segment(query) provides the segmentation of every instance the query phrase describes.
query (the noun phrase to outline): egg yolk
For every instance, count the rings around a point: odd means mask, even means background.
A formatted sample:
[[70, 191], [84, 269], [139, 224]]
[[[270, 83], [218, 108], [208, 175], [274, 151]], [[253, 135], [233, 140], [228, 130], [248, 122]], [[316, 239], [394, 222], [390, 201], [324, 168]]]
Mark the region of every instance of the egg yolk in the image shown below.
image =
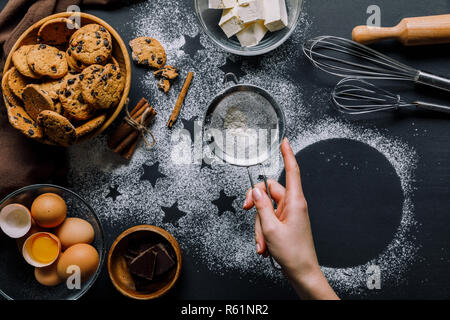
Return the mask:
[[32, 242], [31, 249], [31, 254], [35, 260], [41, 263], [48, 263], [54, 260], [57, 256], [59, 252], [58, 244], [55, 240], [48, 236], [42, 236], [37, 238]]

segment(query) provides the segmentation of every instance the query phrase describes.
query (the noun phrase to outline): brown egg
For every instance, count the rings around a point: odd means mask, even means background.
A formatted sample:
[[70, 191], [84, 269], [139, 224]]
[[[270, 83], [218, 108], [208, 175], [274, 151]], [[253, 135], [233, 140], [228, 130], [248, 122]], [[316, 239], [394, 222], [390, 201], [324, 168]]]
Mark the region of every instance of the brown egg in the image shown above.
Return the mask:
[[57, 262], [56, 262], [51, 265], [46, 267], [40, 268], [35, 268], [34, 274], [37, 281], [41, 284], [45, 286], [55, 286], [63, 282], [64, 280], [58, 275], [57, 268]]
[[65, 202], [63, 198], [56, 194], [52, 193], [46, 193], [37, 197], [33, 202], [31, 208], [31, 214], [34, 219], [39, 226], [46, 228], [52, 228], [57, 226], [63, 222], [66, 217], [67, 211], [67, 207]]
[[64, 249], [76, 244], [80, 243], [84, 243], [89, 244], [94, 240], [95, 234], [94, 230], [91, 224], [85, 220], [78, 218], [67, 218], [63, 223], [54, 230], [54, 234], [59, 238]]
[[81, 277], [81, 281], [83, 282], [89, 279], [95, 272], [99, 264], [99, 256], [97, 250], [92, 246], [88, 244], [75, 244], [62, 253], [59, 259], [57, 266], [57, 272], [61, 278], [66, 279], [73, 274], [71, 273], [73, 272], [67, 273], [69, 266], [78, 266], [80, 269]]

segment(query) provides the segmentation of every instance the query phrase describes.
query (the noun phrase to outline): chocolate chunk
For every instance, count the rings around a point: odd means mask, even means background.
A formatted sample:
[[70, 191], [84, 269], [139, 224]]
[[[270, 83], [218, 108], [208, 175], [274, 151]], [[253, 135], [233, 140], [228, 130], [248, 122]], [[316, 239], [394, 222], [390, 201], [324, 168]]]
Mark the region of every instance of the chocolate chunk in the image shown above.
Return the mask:
[[146, 41], [145, 39], [146, 43], [150, 44], [151, 43], [151, 39], [146, 39]]
[[121, 78], [121, 74], [119, 73], [118, 73], [116, 78], [119, 79]]
[[69, 97], [71, 94], [72, 93], [68, 90], [65, 90], [65, 94], [64, 92], [65, 97]]
[[84, 99], [82, 95], [83, 94], [80, 94], [77, 99], [81, 104], [84, 104], [85, 102], [84, 103]]
[[133, 274], [148, 280], [153, 280], [157, 258], [157, 253], [150, 248], [142, 253], [132, 260], [129, 264], [129, 271]]
[[158, 64], [162, 64], [163, 62], [162, 58], [158, 58], [157, 62]]
[[57, 55], [61, 60], [63, 57], [61, 53], [57, 53]]
[[79, 78], [80, 81], [83, 80], [84, 76], [85, 75], [81, 74], [80, 73]]
[[114, 65], [113, 65], [110, 67], [114, 70], [117, 70], [117, 67]]
[[44, 44], [40, 44], [38, 50], [41, 49], [45, 49], [46, 47], [46, 45]]
[[81, 67], [82, 65], [81, 61], [77, 60], [76, 63], [78, 67]]
[[96, 57], [96, 62], [100, 63], [102, 60], [103, 59], [99, 56]]
[[76, 79], [74, 78], [70, 79], [69, 78], [67, 82], [69, 85], [73, 85], [75, 83]]
[[159, 276], [162, 275], [167, 272], [175, 266], [175, 262], [169, 254], [163, 244], [159, 243], [153, 249], [157, 254], [156, 258], [155, 273], [154, 271], [155, 276]]
[[70, 57], [71, 55], [71, 51], [73, 50], [69, 49], [68, 49], [67, 53]]
[[106, 39], [104, 39], [104, 46], [107, 47], [109, 46], [109, 41]]
[[28, 132], [30, 136], [33, 136], [34, 135], [34, 131], [31, 129], [29, 129]]
[[99, 39], [100, 38], [101, 38], [100, 34], [97, 32], [95, 32], [95, 37]]
[[99, 40], [98, 40], [96, 41], [96, 45], [98, 45], [102, 42]]
[[51, 67], [52, 72], [56, 73], [57, 72], [57, 68], [54, 66]]
[[106, 32], [106, 30], [103, 26], [102, 28], [101, 26], [100, 31], [105, 32]]

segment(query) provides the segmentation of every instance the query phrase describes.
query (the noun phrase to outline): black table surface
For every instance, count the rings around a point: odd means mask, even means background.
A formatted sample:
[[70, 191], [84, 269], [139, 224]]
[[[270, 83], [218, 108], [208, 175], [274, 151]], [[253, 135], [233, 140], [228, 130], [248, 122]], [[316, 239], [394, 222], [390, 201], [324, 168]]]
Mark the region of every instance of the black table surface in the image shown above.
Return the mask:
[[[373, 291], [367, 290], [362, 294], [341, 293], [342, 298], [355, 298], [366, 297], [378, 299], [401, 298], [450, 298], [450, 238], [448, 228], [450, 221], [450, 199], [449, 195], [450, 167], [448, 116], [425, 112], [407, 112], [344, 119], [363, 128], [379, 130], [388, 136], [399, 138], [414, 149], [418, 157], [418, 162], [414, 172], [412, 199], [415, 219], [418, 223], [414, 230], [415, 241], [418, 245], [417, 256], [402, 276], [406, 281], [383, 284], [382, 289]], [[369, 174], [356, 178], [359, 184], [376, 184], [373, 188], [367, 189], [368, 195], [360, 195], [351, 178], [347, 179], [349, 172], [345, 170], [335, 176], [338, 182], [319, 183], [309, 176], [324, 177], [334, 174], [327, 167], [315, 166], [318, 149], [310, 149], [298, 155], [302, 165], [302, 174], [311, 212], [314, 233], [318, 236], [355, 241], [357, 228], [363, 235], [371, 233], [370, 224], [377, 220], [377, 210], [386, 203], [401, 211], [402, 194], [396, 179], [385, 180]], [[366, 23], [368, 6], [375, 4], [381, 8], [382, 26], [396, 25], [402, 18], [446, 13], [450, 12], [450, 3], [445, 0], [422, 1], [400, 0], [395, 1], [385, 0], [343, 0], [339, 1], [305, 0], [304, 10], [311, 23], [305, 34], [305, 39], [320, 35], [332, 35], [349, 37], [353, 26]], [[295, 299], [296, 295], [287, 283], [272, 282], [261, 279], [252, 282], [249, 276], [231, 273], [217, 274], [190, 255], [185, 255], [182, 275], [176, 287], [164, 299]], [[394, 42], [388, 41], [374, 47], [385, 53], [417, 68], [444, 75], [450, 74], [450, 45], [405, 48]], [[305, 62], [305, 58], [299, 56], [298, 63], [292, 66], [292, 72], [286, 77], [292, 77], [303, 89], [304, 101], [309, 108], [311, 119], [317, 120], [323, 117], [341, 117], [338, 113], [330, 107], [329, 101], [314, 100], [314, 93], [321, 88], [331, 89], [336, 80], [324, 75]], [[329, 197], [324, 201], [334, 205], [339, 204], [342, 189], [354, 194], [354, 201], [345, 208], [365, 211], [355, 222], [354, 228], [343, 227], [346, 233], [335, 234], [336, 230], [324, 227], [320, 220], [320, 210], [329, 210], [315, 194], [313, 190], [320, 190]], [[333, 245], [325, 245], [323, 239], [316, 239], [319, 260], [327, 265], [344, 266], [366, 261], [379, 244], [375, 241], [372, 247], [363, 247], [367, 242], [361, 240], [360, 251], [347, 252], [343, 249], [337, 257]], [[126, 22], [133, 19], [127, 6], [119, 8], [82, 8], [84, 12], [93, 14], [105, 20], [120, 32], [126, 42], [132, 38], [133, 32], [125, 27]], [[120, 299], [124, 298], [112, 286], [104, 265], [104, 270], [95, 284], [82, 299]], [[352, 152], [359, 146], [341, 142], [331, 143], [324, 142], [319, 150], [331, 154], [344, 153], [349, 162], [359, 163], [374, 153]], [[133, 77], [129, 99], [136, 102], [140, 97], [139, 82], [147, 71], [133, 66]], [[401, 214], [394, 214], [387, 218], [386, 228], [379, 231], [378, 237], [382, 240], [393, 235]], [[419, 88], [413, 93], [407, 93], [412, 97], [426, 95], [444, 103], [449, 97], [435, 91]], [[123, 226], [106, 230], [108, 248], [116, 236], [123, 230]], [[193, 1], [171, 1], [170, 5], [180, 5], [193, 7]], [[385, 165], [383, 157], [373, 157], [373, 161], [381, 166]], [[327, 223], [341, 227], [337, 217]], [[378, 194], [379, 188], [386, 188], [389, 192]], [[246, 61], [256, 59], [235, 57]], [[417, 127], [422, 134], [414, 134]]]

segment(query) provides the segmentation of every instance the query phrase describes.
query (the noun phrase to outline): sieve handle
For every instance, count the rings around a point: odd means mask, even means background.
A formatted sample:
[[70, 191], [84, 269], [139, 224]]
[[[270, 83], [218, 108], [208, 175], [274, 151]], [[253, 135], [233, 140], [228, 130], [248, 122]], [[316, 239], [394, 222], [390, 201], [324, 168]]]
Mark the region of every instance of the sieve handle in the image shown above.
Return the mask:
[[[265, 185], [269, 198], [271, 201], [273, 205], [274, 209], [276, 209], [276, 204], [273, 203], [273, 201], [269, 188], [266, 175], [264, 174], [262, 174]], [[276, 266], [274, 260], [272, 256], [269, 251], [269, 258], [272, 268], [278, 271], [282, 271], [282, 268]], [[254, 189], [255, 188], [254, 181], [253, 179], [250, 171], [250, 167], [247, 167], [247, 170], [248, 174], [252, 189]]]
[[230, 73], [226, 73], [223, 80], [223, 84], [226, 85], [230, 80], [236, 84], [240, 83], [239, 82], [236, 75], [234, 73], [228, 72]]

